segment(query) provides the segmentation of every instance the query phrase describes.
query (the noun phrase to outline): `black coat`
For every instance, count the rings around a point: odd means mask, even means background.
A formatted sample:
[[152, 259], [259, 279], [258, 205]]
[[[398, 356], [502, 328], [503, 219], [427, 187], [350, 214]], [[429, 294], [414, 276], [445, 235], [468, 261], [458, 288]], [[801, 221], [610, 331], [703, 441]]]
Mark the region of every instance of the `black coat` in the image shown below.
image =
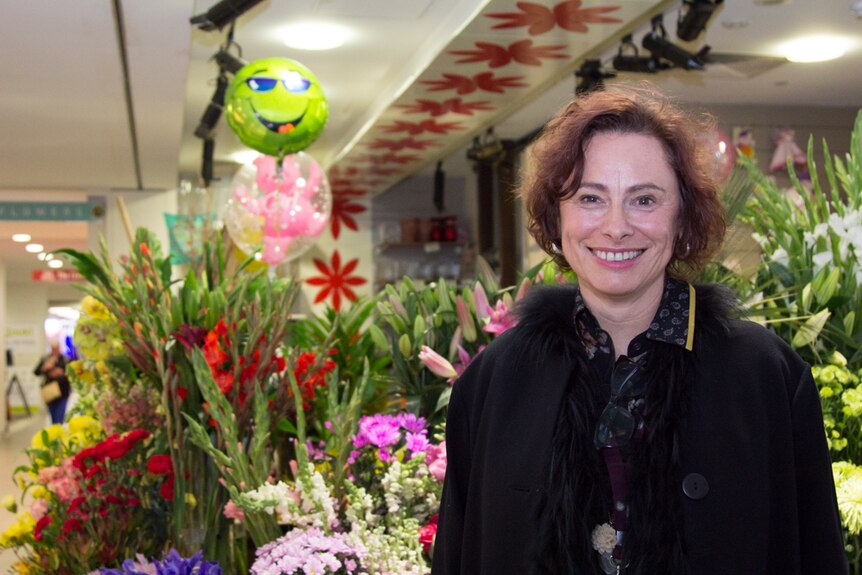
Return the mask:
[[[808, 365], [782, 340], [754, 322], [722, 319], [708, 300], [709, 289], [698, 287], [693, 353], [695, 376], [672, 483], [681, 505], [686, 568], [692, 575], [830, 575], [847, 573], [840, 522], [818, 394]], [[571, 289], [557, 288], [531, 292], [519, 325], [499, 337], [475, 359], [454, 386], [447, 421], [448, 464], [432, 569], [432, 575], [524, 575], [530, 571], [530, 550], [538, 548], [550, 448], [562, 398], [575, 365], [571, 351], [578, 343], [573, 322], [574, 295]], [[701, 475], [709, 491], [697, 499], [684, 495], [683, 482]]]

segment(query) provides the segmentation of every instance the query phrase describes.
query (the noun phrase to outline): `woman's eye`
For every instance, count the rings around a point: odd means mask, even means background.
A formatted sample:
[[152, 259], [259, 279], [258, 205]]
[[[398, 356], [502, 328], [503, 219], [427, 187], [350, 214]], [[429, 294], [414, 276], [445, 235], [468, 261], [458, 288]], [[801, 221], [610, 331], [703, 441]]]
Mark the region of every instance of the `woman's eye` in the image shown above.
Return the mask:
[[641, 206], [650, 206], [655, 205], [656, 201], [654, 197], [650, 196], [638, 196], [635, 200], [636, 205]]
[[594, 204], [599, 202], [600, 200], [598, 196], [590, 194], [583, 194], [578, 197], [578, 202], [585, 204]]

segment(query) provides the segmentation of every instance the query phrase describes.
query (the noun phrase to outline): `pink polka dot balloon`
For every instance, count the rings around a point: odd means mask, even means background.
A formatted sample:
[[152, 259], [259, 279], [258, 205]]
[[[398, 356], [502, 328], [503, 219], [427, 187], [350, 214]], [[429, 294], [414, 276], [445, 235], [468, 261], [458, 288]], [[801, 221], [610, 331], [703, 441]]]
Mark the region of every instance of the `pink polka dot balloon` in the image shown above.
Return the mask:
[[303, 152], [285, 156], [280, 166], [274, 156], [260, 156], [254, 162], [243, 167], [235, 174], [231, 184], [231, 195], [223, 216], [226, 228], [239, 249], [246, 253], [259, 252], [260, 260], [272, 266], [294, 259], [309, 249], [326, 227], [331, 213], [332, 197], [327, 179], [321, 168], [311, 156]]

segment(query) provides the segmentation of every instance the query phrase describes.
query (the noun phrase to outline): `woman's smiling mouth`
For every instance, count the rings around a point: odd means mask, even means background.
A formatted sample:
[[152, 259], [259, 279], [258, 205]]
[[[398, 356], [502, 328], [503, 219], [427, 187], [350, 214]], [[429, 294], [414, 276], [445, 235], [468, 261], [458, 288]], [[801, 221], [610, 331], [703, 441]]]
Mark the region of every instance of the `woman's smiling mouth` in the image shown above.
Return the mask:
[[626, 261], [634, 259], [643, 254], [645, 250], [634, 250], [611, 252], [613, 251], [606, 251], [594, 249], [589, 250], [601, 260], [615, 262]]

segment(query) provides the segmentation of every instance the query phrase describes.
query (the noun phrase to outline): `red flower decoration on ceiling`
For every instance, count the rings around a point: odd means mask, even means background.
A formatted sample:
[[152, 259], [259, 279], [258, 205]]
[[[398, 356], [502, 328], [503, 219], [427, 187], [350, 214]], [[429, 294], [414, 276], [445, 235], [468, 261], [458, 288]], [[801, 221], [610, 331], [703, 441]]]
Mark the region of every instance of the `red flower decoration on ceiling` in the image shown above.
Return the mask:
[[614, 6], [590, 8], [582, 8], [582, 0], [567, 0], [557, 4], [552, 8], [543, 5], [530, 2], [517, 2], [517, 6], [522, 12], [509, 12], [489, 13], [485, 16], [505, 21], [492, 27], [498, 29], [527, 27], [528, 35], [538, 35], [550, 31], [556, 26], [568, 31], [582, 33], [588, 33], [588, 23], [619, 23], [623, 20], [602, 15], [618, 10], [621, 6]]
[[464, 129], [463, 125], [459, 122], [438, 122], [433, 119], [427, 119], [417, 123], [399, 120], [388, 125], [380, 126], [380, 129], [387, 133], [406, 133], [410, 135], [420, 135], [424, 133], [447, 134], [451, 131]]
[[330, 183], [330, 185], [333, 197], [362, 197], [368, 194], [368, 190], [362, 187], [356, 187], [355, 182], [343, 180], [339, 180], [337, 185]]
[[463, 75], [444, 73], [442, 80], [425, 80], [420, 82], [432, 86], [428, 91], [441, 91], [454, 90], [460, 95], [469, 94], [477, 90], [502, 94], [506, 88], [526, 87], [528, 84], [521, 82], [525, 76], [495, 77], [492, 72], [483, 72], [471, 78]]
[[415, 104], [409, 105], [399, 105], [409, 113], [425, 113], [429, 114], [433, 117], [444, 115], [448, 113], [454, 113], [471, 116], [477, 111], [492, 111], [494, 110], [489, 101], [465, 102], [458, 98], [454, 98], [439, 102], [430, 100], [418, 99]]
[[377, 155], [367, 155], [354, 158], [351, 158], [350, 161], [356, 163], [367, 163], [379, 165], [382, 164], [396, 164], [403, 165], [415, 162], [421, 159], [421, 156], [415, 155], [399, 155], [392, 153]]
[[457, 64], [473, 63], [487, 61], [490, 68], [504, 67], [514, 61], [522, 64], [534, 66], [541, 66], [543, 58], [560, 59], [567, 59], [569, 55], [557, 53], [558, 51], [564, 49], [567, 45], [552, 45], [534, 46], [532, 39], [525, 39], [506, 46], [485, 42], [475, 42], [476, 50], [453, 50], [448, 53], [464, 57], [456, 61]]
[[405, 149], [411, 149], [424, 151], [427, 147], [440, 145], [436, 142], [431, 140], [417, 140], [409, 137], [398, 140], [394, 140], [379, 138], [372, 143], [368, 144], [371, 149], [386, 149], [393, 152]]
[[361, 204], [356, 203], [345, 197], [336, 197], [332, 204], [330, 225], [332, 234], [335, 239], [339, 238], [342, 222], [345, 227], [358, 232], [358, 225], [352, 216], [367, 211], [367, 207]]
[[336, 311], [340, 310], [341, 302], [343, 297], [350, 301], [355, 301], [358, 297], [351, 287], [365, 284], [369, 281], [363, 277], [351, 275], [358, 265], [358, 258], [354, 258], [341, 267], [341, 256], [336, 249], [332, 255], [330, 265], [320, 259], [314, 257], [313, 262], [322, 275], [306, 279], [306, 283], [313, 286], [318, 286], [322, 288], [314, 299], [315, 305], [331, 298], [331, 305]]

